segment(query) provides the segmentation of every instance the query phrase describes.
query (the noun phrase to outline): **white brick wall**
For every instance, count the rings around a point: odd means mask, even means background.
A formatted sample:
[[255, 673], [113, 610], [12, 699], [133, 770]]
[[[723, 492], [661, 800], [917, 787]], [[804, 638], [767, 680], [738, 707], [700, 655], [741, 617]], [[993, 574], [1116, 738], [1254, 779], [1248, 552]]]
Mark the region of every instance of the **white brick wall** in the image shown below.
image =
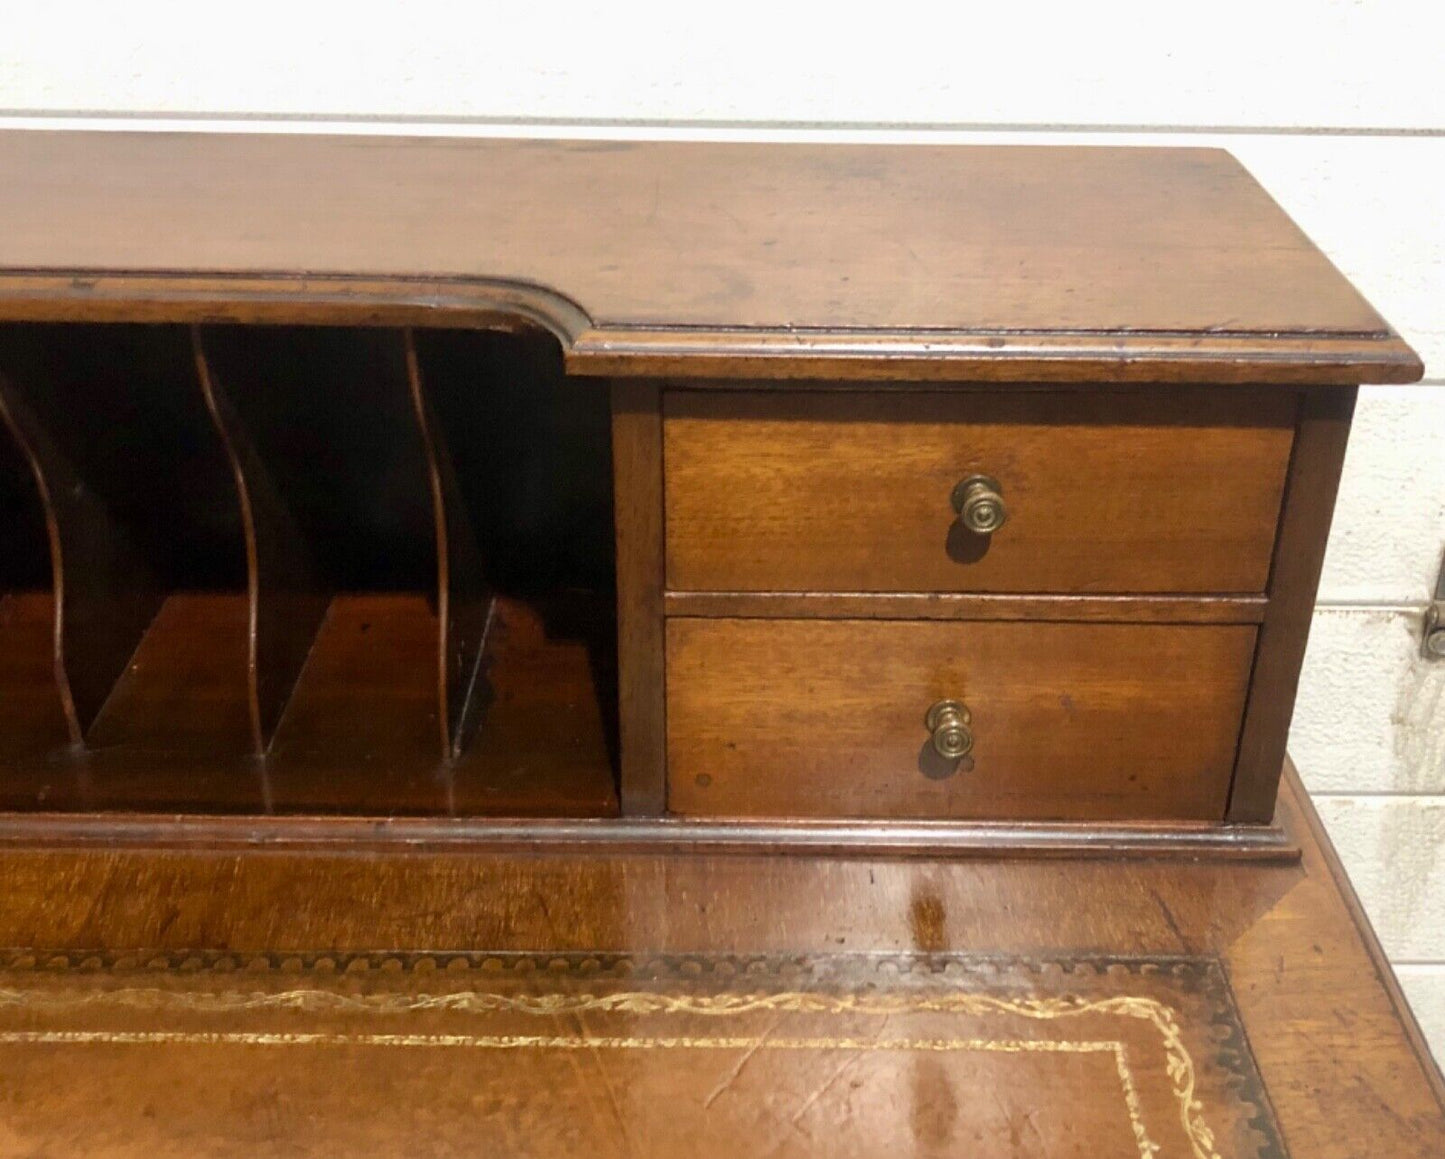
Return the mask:
[[896, 0], [885, 10], [741, 0], [709, 7], [651, 0], [512, 6], [421, 0], [383, 12], [354, 4], [263, 0], [227, 10], [171, 0], [13, 6], [0, 37], [0, 107], [35, 125], [46, 113], [168, 118], [244, 114], [259, 131], [314, 128], [317, 117], [348, 118], [350, 131], [508, 132], [710, 136], [1215, 143], [1232, 149], [1426, 357], [1429, 388], [1376, 388], [1363, 391], [1293, 734], [1293, 749], [1438, 1052], [1445, 1055], [1445, 667], [1416, 659], [1420, 616], [1445, 539], [1445, 18], [1439, 0], [1219, 0], [1191, 7], [1156, 3], [957, 5]]

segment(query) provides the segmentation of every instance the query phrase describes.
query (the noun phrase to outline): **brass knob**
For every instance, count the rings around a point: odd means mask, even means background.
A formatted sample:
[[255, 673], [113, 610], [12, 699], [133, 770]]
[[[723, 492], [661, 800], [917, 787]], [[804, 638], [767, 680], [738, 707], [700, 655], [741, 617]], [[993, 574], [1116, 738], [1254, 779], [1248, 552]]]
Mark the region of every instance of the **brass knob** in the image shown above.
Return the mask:
[[984, 475], [973, 475], [963, 480], [954, 487], [951, 497], [952, 504], [965, 528], [971, 532], [981, 535], [991, 534], [1006, 522], [1008, 515], [1001, 492], [1002, 488], [998, 481], [992, 477]]
[[973, 747], [974, 739], [970, 729], [971, 713], [960, 700], [947, 699], [936, 702], [929, 708], [924, 721], [932, 736], [932, 744], [937, 753], [946, 759], [957, 760], [969, 754]]

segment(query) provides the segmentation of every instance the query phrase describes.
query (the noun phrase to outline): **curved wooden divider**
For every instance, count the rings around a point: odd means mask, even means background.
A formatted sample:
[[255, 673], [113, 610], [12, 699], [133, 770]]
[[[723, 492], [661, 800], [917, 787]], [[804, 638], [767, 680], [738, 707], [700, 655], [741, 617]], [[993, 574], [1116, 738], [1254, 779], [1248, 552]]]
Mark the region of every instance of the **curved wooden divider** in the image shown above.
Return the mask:
[[[5, 348], [5, 368], [0, 370], [0, 415], [22, 452], [35, 483], [44, 514], [52, 572], [54, 669], [71, 744], [80, 746], [164, 600], [164, 587], [151, 561], [92, 482], [97, 471], [104, 477], [104, 465], [85, 461], [122, 450], [114, 439], [88, 439], [90, 429], [114, 417], [105, 413], [110, 402], [103, 392], [79, 401], [63, 380], [47, 373], [33, 345], [11, 343]], [[117, 483], [127, 481], [124, 474], [106, 480]]]
[[241, 515], [247, 566], [247, 697], [253, 753], [261, 756], [267, 751], [327, 609], [332, 593], [319, 577], [303, 535], [230, 398], [217, 381], [208, 360], [200, 327], [191, 327], [191, 344], [201, 391], [231, 467]]
[[457, 480], [448, 444], [426, 394], [413, 330], [403, 332], [409, 391], [426, 452], [428, 481], [433, 507], [437, 569], [438, 660], [437, 679], [442, 750], [447, 760], [459, 757], [479, 724], [484, 705], [481, 690], [486, 643], [497, 603], [485, 580], [481, 555]]
[[[323, 636], [328, 607], [338, 592], [424, 590], [436, 613], [433, 688], [438, 760], [445, 764], [459, 756], [479, 722], [482, 660], [493, 606], [445, 440], [426, 396], [411, 330], [193, 327], [192, 346], [202, 393], [232, 463], [246, 543], [249, 626], [248, 692], [254, 749], [259, 756], [269, 752], [308, 658]], [[335, 712], [352, 713], [359, 728], [367, 723], [364, 703], [308, 705], [307, 717], [316, 730], [306, 745], [344, 729]], [[424, 560], [415, 558], [418, 539], [428, 543]], [[323, 656], [320, 670], [339, 678], [330, 663]]]

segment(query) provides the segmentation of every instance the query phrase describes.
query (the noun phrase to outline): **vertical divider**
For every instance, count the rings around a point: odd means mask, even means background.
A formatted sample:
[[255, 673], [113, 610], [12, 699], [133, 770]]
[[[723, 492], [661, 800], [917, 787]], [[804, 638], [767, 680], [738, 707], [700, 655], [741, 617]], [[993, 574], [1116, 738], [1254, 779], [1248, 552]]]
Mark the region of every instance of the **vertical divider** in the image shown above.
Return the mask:
[[614, 466], [621, 751], [621, 797], [624, 816], [655, 816], [667, 812], [666, 649], [662, 596], [664, 585], [664, 504], [662, 396], [659, 386], [653, 381], [617, 379], [611, 385]]
[[487, 640], [495, 612], [495, 599], [485, 579], [480, 550], [465, 506], [446, 439], [427, 397], [413, 331], [406, 329], [403, 338], [409, 390], [425, 453], [435, 532], [438, 634], [437, 639], [437, 682], [441, 752], [444, 760], [458, 759], [477, 727], [485, 706], [483, 667]]
[[305, 537], [207, 357], [202, 329], [194, 325], [190, 332], [198, 382], [233, 473], [244, 533], [247, 570], [248, 631], [247, 693], [253, 749], [258, 756], [266, 754], [334, 593], [313, 562]]
[[[54, 602], [54, 669], [71, 744], [79, 746], [126, 667], [164, 600], [164, 587], [153, 569], [101, 498], [88, 485], [37, 409], [44, 404], [64, 408], [65, 399], [0, 369], [0, 415], [20, 449], [36, 485], [43, 509], [50, 556]], [[64, 413], [48, 417], [64, 423]]]

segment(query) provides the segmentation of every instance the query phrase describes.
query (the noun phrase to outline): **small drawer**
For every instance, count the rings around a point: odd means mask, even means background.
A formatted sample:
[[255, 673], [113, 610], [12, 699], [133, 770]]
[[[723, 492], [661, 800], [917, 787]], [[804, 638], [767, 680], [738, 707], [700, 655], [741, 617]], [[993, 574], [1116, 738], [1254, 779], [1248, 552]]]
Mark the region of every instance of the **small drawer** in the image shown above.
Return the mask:
[[[673, 619], [667, 627], [668, 808], [679, 815], [750, 818], [843, 818], [1156, 819], [1221, 820], [1226, 805], [1256, 634], [1250, 625]], [[963, 723], [972, 747], [961, 760], [939, 752], [963, 740]], [[962, 706], [959, 712], [937, 711], [929, 729], [929, 708], [950, 700]]]
[[[1136, 392], [1054, 392], [670, 391], [665, 400], [666, 583], [677, 591], [1153, 593], [1255, 593], [1265, 590], [1293, 435], [1296, 399], [1286, 392], [1162, 388]], [[1002, 513], [1007, 520], [991, 534], [979, 529]]]

